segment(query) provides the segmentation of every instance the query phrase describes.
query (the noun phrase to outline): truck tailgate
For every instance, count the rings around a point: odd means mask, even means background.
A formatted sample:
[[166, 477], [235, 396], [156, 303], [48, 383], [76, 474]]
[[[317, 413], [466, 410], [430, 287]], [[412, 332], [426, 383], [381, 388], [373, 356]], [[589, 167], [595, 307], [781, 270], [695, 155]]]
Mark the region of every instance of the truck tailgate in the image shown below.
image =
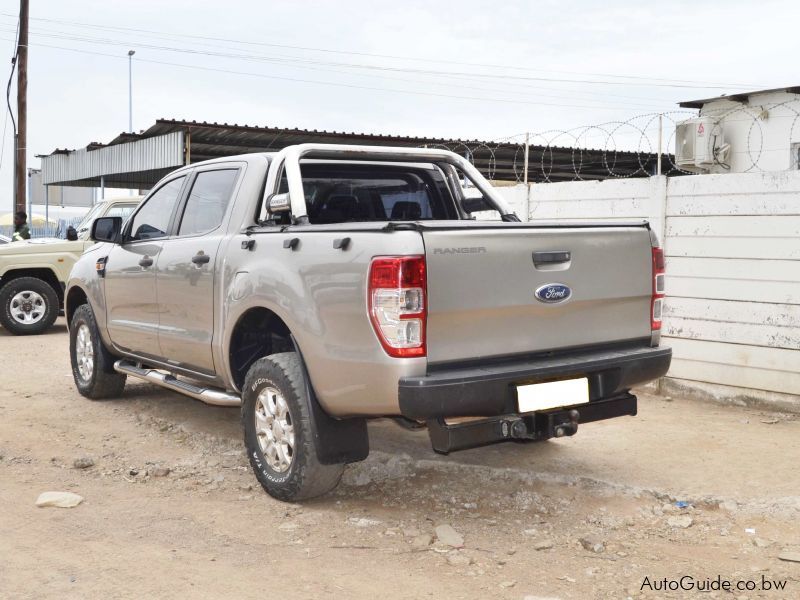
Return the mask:
[[[633, 339], [650, 338], [651, 268], [651, 243], [649, 231], [645, 226], [631, 225], [576, 227], [546, 227], [515, 223], [486, 225], [466, 222], [447, 227], [422, 229], [426, 255], [428, 296], [427, 353], [429, 364], [529, 353]], [[550, 283], [568, 287], [568, 299], [550, 303], [537, 299], [536, 290]]]

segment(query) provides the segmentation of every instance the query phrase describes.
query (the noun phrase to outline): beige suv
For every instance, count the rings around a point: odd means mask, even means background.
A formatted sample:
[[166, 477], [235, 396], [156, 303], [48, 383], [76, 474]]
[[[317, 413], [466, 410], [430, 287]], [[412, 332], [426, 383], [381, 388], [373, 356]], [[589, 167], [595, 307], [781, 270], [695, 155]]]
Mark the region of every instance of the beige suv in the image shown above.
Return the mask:
[[136, 196], [103, 201], [95, 205], [78, 226], [76, 240], [65, 240], [49, 238], [41, 238], [9, 243], [0, 245], [0, 324], [11, 333], [18, 335], [42, 333], [53, 324], [63, 304], [64, 288], [72, 267], [86, 248], [94, 243], [88, 238], [91, 225], [97, 217], [116, 216], [126, 218], [138, 205], [142, 197]]

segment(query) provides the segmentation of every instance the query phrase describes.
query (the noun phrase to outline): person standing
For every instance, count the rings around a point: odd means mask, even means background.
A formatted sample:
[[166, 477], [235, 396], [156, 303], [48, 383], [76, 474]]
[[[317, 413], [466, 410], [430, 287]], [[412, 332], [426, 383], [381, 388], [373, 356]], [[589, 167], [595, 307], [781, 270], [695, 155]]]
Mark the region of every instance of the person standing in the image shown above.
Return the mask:
[[30, 239], [30, 232], [27, 223], [27, 214], [23, 211], [17, 211], [14, 216], [14, 223], [15, 229], [12, 237], [12, 241], [20, 241]]

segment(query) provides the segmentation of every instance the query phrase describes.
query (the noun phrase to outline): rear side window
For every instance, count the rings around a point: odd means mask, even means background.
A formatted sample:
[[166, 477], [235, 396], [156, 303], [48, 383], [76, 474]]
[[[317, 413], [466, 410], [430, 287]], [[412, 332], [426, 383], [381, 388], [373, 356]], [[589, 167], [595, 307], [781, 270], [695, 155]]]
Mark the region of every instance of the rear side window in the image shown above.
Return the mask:
[[197, 174], [191, 192], [188, 197], [179, 229], [178, 235], [195, 235], [209, 232], [220, 226], [226, 211], [238, 173], [238, 169], [226, 169], [222, 170], [204, 171]]
[[[457, 218], [455, 207], [439, 171], [431, 169], [395, 166], [345, 164], [300, 164], [309, 220], [310, 224], [324, 224], [377, 221], [410, 221]], [[286, 191], [286, 184], [284, 180], [281, 191]]]
[[167, 183], [161, 187], [150, 196], [135, 216], [130, 231], [132, 240], [142, 240], [159, 238], [165, 236], [169, 226], [170, 220], [186, 176], [181, 176]]
[[111, 217], [117, 216], [126, 219], [133, 211], [137, 205], [135, 204], [118, 204], [110, 208], [106, 216]]

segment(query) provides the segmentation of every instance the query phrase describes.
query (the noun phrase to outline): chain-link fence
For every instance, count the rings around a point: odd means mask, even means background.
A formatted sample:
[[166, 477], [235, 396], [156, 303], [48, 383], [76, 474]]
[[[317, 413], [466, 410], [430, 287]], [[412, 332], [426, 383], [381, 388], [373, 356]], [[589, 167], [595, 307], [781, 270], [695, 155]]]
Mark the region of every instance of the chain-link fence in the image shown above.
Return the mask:
[[[55, 222], [48, 225], [32, 225], [28, 227], [31, 234], [31, 239], [40, 238], [65, 238], [68, 227], [71, 226], [76, 227], [82, 220], [83, 216], [65, 219], [59, 219]], [[12, 239], [14, 229], [14, 225], [9, 225], [5, 226], [0, 226], [0, 234]]]

